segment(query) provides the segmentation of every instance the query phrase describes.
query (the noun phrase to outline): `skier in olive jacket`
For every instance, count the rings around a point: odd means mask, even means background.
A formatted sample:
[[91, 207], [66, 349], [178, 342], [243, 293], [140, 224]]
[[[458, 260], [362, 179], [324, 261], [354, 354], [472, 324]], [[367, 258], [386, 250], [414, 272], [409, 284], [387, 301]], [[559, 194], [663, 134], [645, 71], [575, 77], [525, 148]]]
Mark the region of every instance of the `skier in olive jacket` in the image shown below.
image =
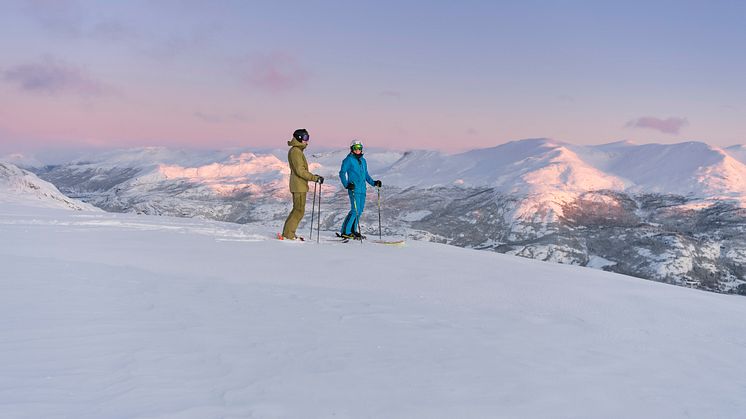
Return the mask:
[[292, 197], [293, 207], [285, 222], [281, 238], [284, 239], [294, 240], [298, 239], [303, 240], [303, 238], [296, 236], [296, 230], [305, 212], [306, 196], [309, 189], [308, 182], [313, 181], [323, 185], [324, 178], [318, 175], [312, 174], [308, 169], [308, 164], [304, 152], [310, 138], [306, 129], [298, 129], [293, 134], [293, 138], [287, 143], [290, 148], [288, 154], [288, 160], [290, 168], [289, 186]]
[[361, 141], [357, 140], [353, 140], [350, 146], [350, 152], [347, 157], [343, 160], [339, 174], [340, 179], [343, 185], [348, 191], [351, 208], [348, 214], [344, 220], [340, 232], [341, 236], [347, 238], [363, 239], [359, 226], [359, 219], [365, 207], [366, 193], [366, 182], [372, 186], [381, 187], [382, 185], [380, 180], [373, 180], [369, 174], [367, 168], [367, 163], [363, 155], [363, 145]]

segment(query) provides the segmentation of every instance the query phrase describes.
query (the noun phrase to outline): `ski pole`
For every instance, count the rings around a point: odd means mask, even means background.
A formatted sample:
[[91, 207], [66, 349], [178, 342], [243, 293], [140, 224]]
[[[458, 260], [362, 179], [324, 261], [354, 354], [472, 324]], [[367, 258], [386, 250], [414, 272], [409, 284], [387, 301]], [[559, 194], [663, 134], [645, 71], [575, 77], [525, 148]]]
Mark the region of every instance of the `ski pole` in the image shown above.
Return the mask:
[[317, 186], [317, 182], [315, 182], [314, 185], [313, 201], [312, 212], [312, 216], [310, 226], [310, 230], [309, 239], [312, 239], [313, 225], [315, 211], [316, 195]]
[[381, 202], [380, 187], [377, 187], [378, 199], [377, 204], [378, 202], [378, 211], [379, 231], [379, 240], [382, 240], [382, 236], [381, 217]]
[[323, 184], [320, 184], [319, 187], [318, 208], [318, 215], [317, 220], [318, 224], [317, 229], [317, 243], [320, 243], [320, 230], [321, 210], [321, 198], [323, 186]]

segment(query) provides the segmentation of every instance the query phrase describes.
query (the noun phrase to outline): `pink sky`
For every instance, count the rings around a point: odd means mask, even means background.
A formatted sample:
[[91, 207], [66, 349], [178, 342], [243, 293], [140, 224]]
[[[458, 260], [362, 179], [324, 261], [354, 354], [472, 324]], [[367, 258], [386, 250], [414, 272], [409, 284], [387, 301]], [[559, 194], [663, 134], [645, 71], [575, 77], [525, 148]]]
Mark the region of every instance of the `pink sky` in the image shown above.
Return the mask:
[[315, 148], [346, 147], [352, 138], [362, 139], [369, 146], [402, 149], [425, 148], [452, 152], [495, 145], [518, 139], [545, 137], [580, 144], [597, 144], [621, 140], [668, 143], [696, 140], [719, 146], [746, 143], [746, 92], [742, 88], [746, 59], [738, 51], [746, 40], [744, 25], [735, 25], [745, 8], [734, 4], [720, 8], [683, 4], [674, 9], [640, 1], [647, 14], [632, 13], [637, 8], [575, 2], [540, 7], [516, 1], [432, 5], [426, 9], [396, 2], [363, 2], [346, 8], [331, 0], [312, 5], [260, 4], [220, 1], [206, 8], [198, 2], [170, 0], [155, 4], [141, 0], [106, 5], [88, 0], [29, 1], [9, 0], [0, 9], [0, 47], [5, 52], [0, 58], [0, 153], [71, 147], [109, 148], [158, 145], [206, 148], [243, 147], [283, 147], [295, 128], [308, 128]]

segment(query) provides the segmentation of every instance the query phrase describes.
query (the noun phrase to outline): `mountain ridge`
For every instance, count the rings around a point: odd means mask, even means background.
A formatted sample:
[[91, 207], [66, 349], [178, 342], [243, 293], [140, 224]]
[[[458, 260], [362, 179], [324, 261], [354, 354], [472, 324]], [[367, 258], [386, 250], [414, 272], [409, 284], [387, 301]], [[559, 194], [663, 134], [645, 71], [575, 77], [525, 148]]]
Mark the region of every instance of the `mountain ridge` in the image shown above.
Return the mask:
[[30, 204], [34, 206], [53, 208], [61, 208], [79, 211], [101, 211], [89, 204], [70, 198], [59, 191], [54, 185], [39, 178], [34, 174], [18, 167], [13, 164], [0, 161], [0, 202], [15, 204]]

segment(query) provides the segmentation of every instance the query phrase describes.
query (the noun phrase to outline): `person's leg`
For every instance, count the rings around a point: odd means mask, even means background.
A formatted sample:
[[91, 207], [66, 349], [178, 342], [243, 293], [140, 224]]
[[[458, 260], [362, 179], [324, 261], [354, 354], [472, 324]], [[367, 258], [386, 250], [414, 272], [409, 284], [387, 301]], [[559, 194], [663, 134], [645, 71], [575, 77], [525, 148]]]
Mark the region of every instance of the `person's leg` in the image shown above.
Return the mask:
[[340, 235], [344, 236], [348, 236], [351, 235], [352, 227], [352, 226], [354, 222], [354, 215], [353, 211], [349, 211], [342, 224], [340, 231]]
[[361, 192], [361, 193], [356, 194], [355, 198], [356, 206], [356, 215], [355, 219], [354, 232], [361, 234], [361, 231], [359, 226], [359, 222], [365, 207], [366, 194]]
[[307, 192], [298, 192], [296, 193], [292, 193], [293, 201], [293, 208], [287, 218], [283, 230], [282, 236], [288, 239], [296, 239], [296, 231], [298, 226], [304, 215], [306, 199]]
[[361, 193], [356, 197], [357, 199], [358, 216], [362, 216], [362, 214], [365, 208], [366, 199], [366, 195], [365, 193]]
[[346, 236], [352, 235], [354, 230], [354, 226], [356, 221], [355, 211], [354, 207], [355, 203], [353, 200], [354, 196], [352, 191], [348, 191], [348, 195], [350, 200], [350, 210], [344, 220], [341, 227], [340, 232], [341, 235]]

